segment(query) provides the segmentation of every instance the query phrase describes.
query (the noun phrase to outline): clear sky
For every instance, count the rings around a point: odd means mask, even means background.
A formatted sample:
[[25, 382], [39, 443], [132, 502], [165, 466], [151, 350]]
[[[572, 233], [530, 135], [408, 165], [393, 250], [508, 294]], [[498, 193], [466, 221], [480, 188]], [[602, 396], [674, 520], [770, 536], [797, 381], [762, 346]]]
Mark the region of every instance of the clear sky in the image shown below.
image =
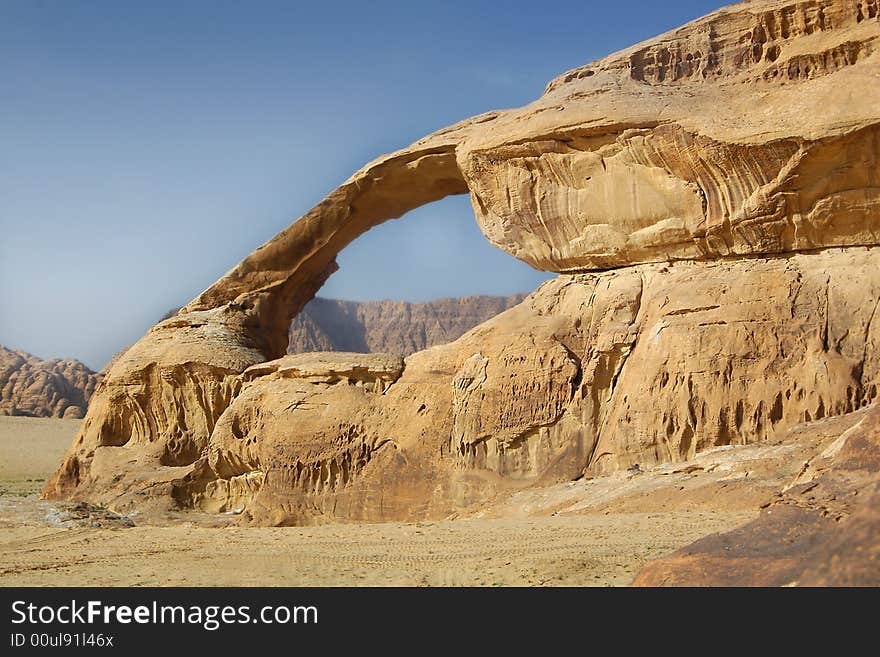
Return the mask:
[[[460, 119], [492, 109], [520, 106], [536, 98], [553, 76], [712, 11], [719, 1], [502, 1], [210, 2], [92, 0], [84, 1], [1, 0], [0, 13], [0, 344], [46, 357], [76, 357], [99, 369], [114, 352], [138, 338], [168, 309], [188, 301], [254, 249], [316, 203], [364, 163]], [[488, 245], [476, 226], [467, 197], [455, 197], [420, 209], [363, 235], [339, 256], [340, 269], [319, 294], [336, 298], [425, 300], [437, 297], [529, 291], [547, 277]]]

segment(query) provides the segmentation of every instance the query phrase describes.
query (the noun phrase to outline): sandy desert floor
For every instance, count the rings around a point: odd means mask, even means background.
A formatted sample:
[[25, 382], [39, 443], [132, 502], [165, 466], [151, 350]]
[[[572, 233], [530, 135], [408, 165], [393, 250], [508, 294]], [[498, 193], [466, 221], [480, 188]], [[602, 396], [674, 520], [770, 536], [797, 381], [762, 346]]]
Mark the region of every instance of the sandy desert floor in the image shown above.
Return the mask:
[[[627, 585], [641, 565], [709, 533], [730, 529], [756, 515], [752, 508], [708, 508], [697, 494], [693, 506], [665, 512], [661, 498], [654, 504], [634, 503], [640, 497], [630, 495], [622, 513], [611, 510], [607, 503], [592, 507], [579, 502], [595, 482], [566, 484], [522, 502], [549, 511], [541, 517], [517, 516], [506, 503], [484, 517], [430, 522], [283, 528], [206, 528], [185, 524], [167, 527], [144, 526], [104, 528], [87, 527], [71, 519], [70, 505], [40, 501], [37, 493], [77, 431], [79, 421], [0, 417], [0, 586], [123, 585], [235, 586], [240, 585], [392, 585], [511, 586], [534, 585]], [[692, 478], [693, 472], [669, 472], [662, 479], [684, 491], [676, 477]], [[571, 507], [570, 514], [548, 510], [561, 505]], [[626, 489], [626, 479], [604, 485]]]

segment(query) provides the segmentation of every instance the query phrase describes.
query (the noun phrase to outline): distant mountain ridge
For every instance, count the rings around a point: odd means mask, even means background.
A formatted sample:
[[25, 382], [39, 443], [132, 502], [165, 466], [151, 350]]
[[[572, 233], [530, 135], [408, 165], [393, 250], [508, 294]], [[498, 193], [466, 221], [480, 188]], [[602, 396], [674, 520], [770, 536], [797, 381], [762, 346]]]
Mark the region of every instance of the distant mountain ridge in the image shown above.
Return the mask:
[[382, 301], [356, 302], [315, 297], [292, 322], [289, 333], [288, 353], [299, 353], [311, 351], [340, 351], [386, 353], [405, 356], [432, 346], [453, 341], [472, 328], [522, 301], [525, 294], [507, 296], [472, 296], [457, 298], [447, 298], [426, 302]]

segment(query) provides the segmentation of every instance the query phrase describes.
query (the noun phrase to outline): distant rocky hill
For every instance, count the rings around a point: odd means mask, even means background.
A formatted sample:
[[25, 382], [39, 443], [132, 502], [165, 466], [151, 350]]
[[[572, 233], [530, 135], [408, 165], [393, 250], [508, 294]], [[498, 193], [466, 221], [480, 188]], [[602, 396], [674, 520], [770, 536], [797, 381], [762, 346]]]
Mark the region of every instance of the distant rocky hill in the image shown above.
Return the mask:
[[101, 379], [101, 374], [95, 372], [79, 361], [71, 359], [58, 359], [42, 360], [26, 352], [8, 349], [0, 346], [0, 415], [14, 415], [46, 417], [80, 418], [84, 416], [90, 397]]
[[378, 301], [358, 302], [319, 298], [313, 299], [291, 323], [288, 353], [316, 351], [378, 352], [404, 356], [436, 345], [453, 341], [472, 328], [522, 301], [525, 295], [507, 296], [473, 296], [458, 298], [446, 298], [428, 302]]

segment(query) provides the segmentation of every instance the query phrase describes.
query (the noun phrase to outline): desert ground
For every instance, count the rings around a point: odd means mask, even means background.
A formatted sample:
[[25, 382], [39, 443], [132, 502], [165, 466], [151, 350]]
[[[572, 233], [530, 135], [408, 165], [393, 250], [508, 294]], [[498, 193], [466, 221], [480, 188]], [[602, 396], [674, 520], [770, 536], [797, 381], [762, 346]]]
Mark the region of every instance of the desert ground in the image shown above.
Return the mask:
[[[235, 586], [239, 585], [420, 586], [627, 585], [643, 563], [666, 554], [706, 534], [729, 529], [755, 516], [756, 511], [735, 506], [724, 510], [712, 509], [696, 497], [673, 511], [663, 511], [662, 494], [652, 506], [637, 502], [646, 492], [624, 477], [568, 484], [529, 492], [481, 512], [482, 516], [430, 522], [271, 528], [197, 527], [190, 523], [161, 527], [139, 526], [136, 518], [97, 518], [77, 510], [75, 504], [40, 501], [38, 494], [43, 482], [57, 465], [81, 421], [0, 416], [0, 586], [122, 585]], [[610, 490], [627, 493], [616, 502], [620, 512], [608, 505]], [[677, 481], [694, 473], [668, 473], [664, 480]]]

